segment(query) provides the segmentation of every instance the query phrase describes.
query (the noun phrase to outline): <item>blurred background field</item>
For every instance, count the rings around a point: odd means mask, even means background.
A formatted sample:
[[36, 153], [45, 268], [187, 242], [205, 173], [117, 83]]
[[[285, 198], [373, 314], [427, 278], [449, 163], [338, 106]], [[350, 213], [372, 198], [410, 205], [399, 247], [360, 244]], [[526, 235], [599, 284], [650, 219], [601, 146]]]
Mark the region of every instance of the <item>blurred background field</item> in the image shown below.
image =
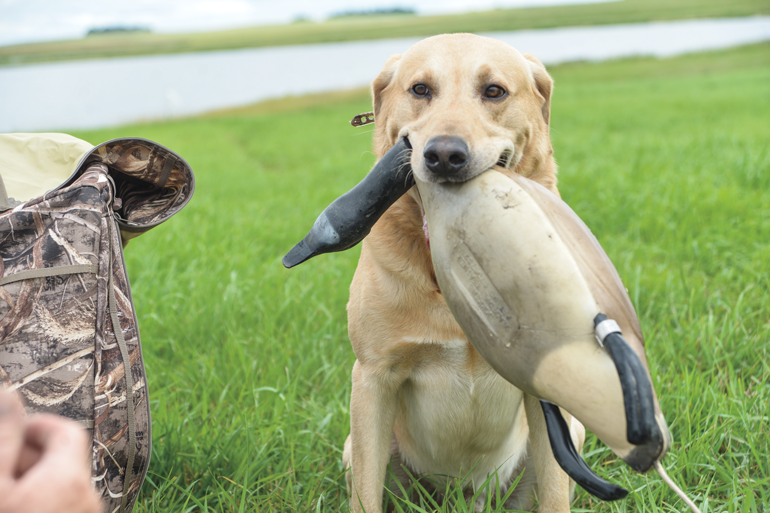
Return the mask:
[[[116, 137], [139, 136], [156, 140], [182, 154], [196, 171], [197, 191], [190, 205], [171, 221], [129, 244], [127, 258], [144, 344], [153, 419], [153, 458], [138, 512], [205, 511], [342, 511], [346, 500], [340, 453], [349, 429], [350, 372], [354, 358], [346, 333], [345, 304], [359, 249], [322, 256], [288, 272], [279, 260], [306, 232], [327, 203], [360, 181], [373, 163], [369, 128], [352, 129], [347, 120], [371, 107], [366, 89], [280, 100], [194, 118], [74, 133], [94, 144]], [[595, 64], [570, 64], [549, 68], [556, 82], [553, 100], [552, 135], [563, 197], [591, 227], [620, 272], [641, 317], [653, 379], [676, 442], [663, 463], [704, 512], [770, 512], [770, 413], [770, 194], [770, 44], [664, 59], [631, 59]], [[684, 511], [685, 507], [655, 475], [636, 475], [591, 437], [584, 455], [597, 473], [632, 490], [627, 500], [601, 504], [580, 490], [573, 511]], [[399, 504], [400, 511], [434, 511], [435, 505]], [[441, 511], [464, 511], [464, 503], [442, 505]]]
[[703, 18], [738, 17], [770, 14], [770, 3], [766, 0], [626, 0], [610, 2], [508, 9], [427, 16], [392, 14], [345, 16], [334, 17], [321, 22], [302, 20], [286, 25], [269, 25], [209, 32], [170, 34], [156, 34], [145, 30], [119, 31], [70, 40], [0, 46], [0, 66], [52, 61], [222, 50], [232, 49], [405, 37], [425, 37], [436, 34], [452, 32], [488, 32], [573, 26], [582, 26], [679, 20]]

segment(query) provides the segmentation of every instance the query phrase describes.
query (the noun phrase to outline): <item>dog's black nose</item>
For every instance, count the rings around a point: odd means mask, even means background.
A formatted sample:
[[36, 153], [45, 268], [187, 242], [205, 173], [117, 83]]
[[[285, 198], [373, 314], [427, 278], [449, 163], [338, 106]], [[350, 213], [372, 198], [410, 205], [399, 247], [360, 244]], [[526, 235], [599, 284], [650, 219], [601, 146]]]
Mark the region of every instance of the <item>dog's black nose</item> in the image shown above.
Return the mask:
[[432, 172], [437, 174], [450, 176], [459, 173], [466, 166], [469, 156], [469, 149], [466, 143], [458, 137], [450, 136], [438, 136], [429, 140], [424, 150], [424, 157], [427, 168]]

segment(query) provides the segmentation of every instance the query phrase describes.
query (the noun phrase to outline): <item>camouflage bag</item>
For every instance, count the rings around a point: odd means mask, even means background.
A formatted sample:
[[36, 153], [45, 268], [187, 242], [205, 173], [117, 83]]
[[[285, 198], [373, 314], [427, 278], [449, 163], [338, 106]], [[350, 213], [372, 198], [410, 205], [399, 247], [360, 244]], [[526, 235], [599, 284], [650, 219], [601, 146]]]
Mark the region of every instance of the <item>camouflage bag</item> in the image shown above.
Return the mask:
[[48, 411], [80, 422], [93, 438], [93, 482], [104, 501], [106, 513], [131, 512], [147, 471], [151, 450], [151, 431], [148, 393], [137, 322], [122, 250], [129, 239], [165, 221], [188, 202], [194, 190], [194, 175], [186, 162], [170, 150], [145, 139], [118, 139], [96, 146], [63, 134], [0, 134], [0, 330], [0, 387], [15, 391], [28, 413]]

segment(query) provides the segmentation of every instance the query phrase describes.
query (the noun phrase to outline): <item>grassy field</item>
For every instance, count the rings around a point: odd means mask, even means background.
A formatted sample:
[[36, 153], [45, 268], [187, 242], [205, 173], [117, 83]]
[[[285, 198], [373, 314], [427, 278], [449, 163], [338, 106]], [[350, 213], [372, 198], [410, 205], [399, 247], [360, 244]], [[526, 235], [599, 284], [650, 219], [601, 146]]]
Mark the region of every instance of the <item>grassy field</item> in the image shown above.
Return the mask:
[[[139, 512], [221, 511], [244, 512], [341, 511], [346, 505], [340, 450], [349, 430], [350, 371], [354, 359], [346, 334], [346, 294], [360, 250], [322, 256], [288, 272], [280, 265], [281, 256], [306, 233], [320, 210], [359, 181], [373, 164], [369, 130], [349, 127], [347, 120], [370, 107], [366, 92], [357, 91], [324, 97], [278, 102], [200, 118], [76, 133], [94, 144], [119, 136], [147, 136], [177, 151], [189, 161], [197, 175], [197, 192], [191, 204], [173, 220], [132, 242], [126, 252], [142, 331], [153, 415], [153, 459], [138, 507]], [[663, 463], [704, 512], [770, 512], [770, 192], [770, 44], [666, 60], [640, 59], [552, 68], [556, 86], [553, 100], [552, 131], [563, 197], [595, 232], [623, 277], [643, 323], [654, 382], [676, 443]], [[573, 510], [663, 512], [686, 510], [656, 475], [634, 474], [591, 436], [584, 455], [598, 474], [631, 490], [629, 497], [618, 503], [600, 503], [581, 490]], [[400, 506], [402, 511], [435, 511], [429, 504]], [[464, 511], [464, 504], [445, 504], [440, 511]]]
[[215, 32], [188, 34], [158, 34], [144, 33], [95, 36], [76, 40], [39, 43], [0, 47], [0, 65], [14, 65], [27, 63], [122, 56], [204, 51], [270, 46], [431, 35], [453, 32], [481, 32], [573, 26], [579, 26], [717, 17], [748, 16], [758, 14], [770, 14], [770, 2], [763, 0], [625, 0], [609, 3], [511, 9], [438, 16], [365, 16], [334, 19], [321, 23], [304, 22], [287, 25], [263, 26]]

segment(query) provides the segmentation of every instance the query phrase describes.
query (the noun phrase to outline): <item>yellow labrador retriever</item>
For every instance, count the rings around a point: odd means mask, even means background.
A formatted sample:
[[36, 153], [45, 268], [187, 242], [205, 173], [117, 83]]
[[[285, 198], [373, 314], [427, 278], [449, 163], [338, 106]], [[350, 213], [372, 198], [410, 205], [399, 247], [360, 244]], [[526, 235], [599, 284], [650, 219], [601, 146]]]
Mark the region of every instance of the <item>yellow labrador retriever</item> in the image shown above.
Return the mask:
[[[385, 213], [364, 241], [348, 304], [349, 334], [357, 359], [352, 371], [351, 430], [343, 455], [352, 511], [381, 512], [387, 464], [391, 460], [396, 477], [409, 486], [404, 467], [414, 475], [432, 475], [432, 481], [461, 478], [471, 494], [495, 471], [503, 489], [523, 472], [523, 477], [505, 507], [532, 510], [537, 497], [540, 512], [568, 512], [574, 485], [554, 460], [538, 399], [526, 395], [496, 374], [474, 349], [456, 323], [437, 284], [431, 262], [429, 236], [418, 192], [415, 186]], [[376, 128], [373, 147], [379, 159], [401, 138], [407, 136], [412, 146], [411, 166], [420, 179], [435, 182], [466, 180], [498, 164], [534, 180], [556, 193], [556, 166], [549, 136], [549, 123], [552, 80], [539, 60], [493, 39], [467, 34], [430, 37], [388, 60], [372, 86]], [[582, 449], [585, 428], [566, 414], [576, 448]], [[484, 499], [474, 506], [480, 510]]]

